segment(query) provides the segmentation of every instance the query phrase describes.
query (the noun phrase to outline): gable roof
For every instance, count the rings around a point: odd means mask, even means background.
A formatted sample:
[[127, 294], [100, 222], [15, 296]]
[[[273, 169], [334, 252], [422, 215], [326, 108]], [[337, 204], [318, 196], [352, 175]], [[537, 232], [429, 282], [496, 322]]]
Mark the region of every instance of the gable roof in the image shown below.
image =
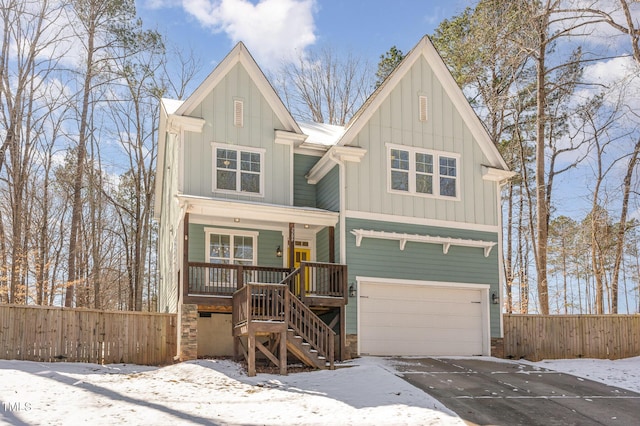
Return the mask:
[[176, 115], [190, 115], [193, 111], [228, 73], [235, 65], [239, 63], [243, 65], [250, 77], [284, 126], [285, 130], [296, 133], [301, 134], [302, 132], [300, 128], [255, 61], [246, 47], [242, 42], [238, 42], [232, 50], [227, 55], [215, 68], [193, 93], [184, 102], [175, 112]]
[[350, 144], [385, 100], [391, 92], [410, 71], [413, 65], [422, 57], [427, 61], [448, 96], [475, 138], [484, 154], [490, 162], [489, 166], [508, 171], [508, 166], [495, 146], [484, 126], [459, 87], [439, 54], [426, 34], [418, 43], [405, 57], [396, 68], [373, 93], [351, 119], [347, 126], [344, 134], [337, 144], [342, 146]]

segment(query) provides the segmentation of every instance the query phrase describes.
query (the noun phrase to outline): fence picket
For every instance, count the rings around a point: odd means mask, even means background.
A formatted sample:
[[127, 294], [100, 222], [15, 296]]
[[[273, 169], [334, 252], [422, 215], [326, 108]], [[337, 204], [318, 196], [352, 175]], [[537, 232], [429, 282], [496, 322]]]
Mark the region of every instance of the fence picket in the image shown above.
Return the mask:
[[42, 306], [0, 305], [0, 359], [13, 359], [45, 362], [64, 361], [70, 362], [115, 363], [126, 363], [146, 365], [161, 365], [171, 363], [176, 352], [176, 343], [177, 323], [175, 314], [166, 314], [76, 309]]
[[519, 359], [525, 358], [534, 362], [542, 359], [583, 358], [617, 359], [640, 356], [640, 315], [527, 315], [505, 314], [503, 319], [504, 329], [504, 357]]

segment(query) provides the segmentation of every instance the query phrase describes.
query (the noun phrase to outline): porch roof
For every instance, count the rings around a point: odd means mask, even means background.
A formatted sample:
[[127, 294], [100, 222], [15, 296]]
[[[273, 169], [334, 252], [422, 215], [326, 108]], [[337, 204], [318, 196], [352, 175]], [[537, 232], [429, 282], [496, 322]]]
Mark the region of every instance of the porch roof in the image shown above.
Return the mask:
[[209, 216], [224, 219], [237, 219], [285, 224], [292, 223], [299, 223], [314, 226], [335, 226], [339, 219], [339, 213], [321, 209], [306, 207], [287, 206], [264, 203], [246, 201], [228, 200], [188, 195], [177, 195], [176, 197], [184, 211], [194, 215]]

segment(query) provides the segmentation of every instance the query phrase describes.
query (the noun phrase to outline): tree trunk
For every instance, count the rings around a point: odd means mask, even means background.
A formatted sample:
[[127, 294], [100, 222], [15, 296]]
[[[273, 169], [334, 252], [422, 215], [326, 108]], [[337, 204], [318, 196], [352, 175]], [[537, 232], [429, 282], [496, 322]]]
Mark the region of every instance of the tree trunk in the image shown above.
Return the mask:
[[96, 28], [93, 19], [89, 19], [88, 28], [86, 73], [84, 79], [82, 104], [81, 109], [80, 124], [76, 165], [73, 188], [73, 192], [72, 211], [70, 229], [68, 261], [68, 277], [66, 286], [65, 303], [65, 307], [72, 307], [74, 299], [75, 287], [77, 279], [76, 262], [78, 254], [78, 236], [82, 213], [82, 189], [84, 178], [84, 171], [86, 159], [86, 145], [88, 137], [87, 130], [88, 125], [87, 121], [90, 104], [90, 97], [92, 86], [92, 80], [94, 76], [93, 61]]
[[616, 239], [615, 256], [611, 286], [611, 313], [618, 314], [618, 298], [619, 276], [624, 250], [624, 245], [626, 237], [628, 208], [633, 172], [637, 163], [640, 152], [640, 138], [635, 145], [633, 153], [629, 161], [623, 183], [623, 197], [618, 230], [618, 234]]

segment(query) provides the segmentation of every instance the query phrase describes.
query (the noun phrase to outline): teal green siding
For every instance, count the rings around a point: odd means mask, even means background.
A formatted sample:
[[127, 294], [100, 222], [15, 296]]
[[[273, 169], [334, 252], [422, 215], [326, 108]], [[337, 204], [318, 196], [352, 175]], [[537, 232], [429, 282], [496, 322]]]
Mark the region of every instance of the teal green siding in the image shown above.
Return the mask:
[[294, 206], [307, 207], [316, 207], [316, 185], [308, 184], [305, 177], [314, 165], [316, 164], [320, 157], [298, 154], [294, 154]]
[[[282, 267], [283, 263], [283, 259], [276, 256], [276, 248], [279, 246], [284, 247], [282, 233], [278, 231], [251, 229], [246, 229], [246, 231], [257, 232], [259, 233], [258, 237], [257, 264], [261, 266], [278, 267]], [[205, 228], [210, 228], [215, 226], [196, 224], [189, 224], [189, 262], [204, 262], [208, 261], [206, 254], [205, 239]], [[238, 231], [238, 228], [224, 228], [232, 230]]]
[[333, 211], [340, 211], [339, 176], [339, 167], [336, 165], [326, 176], [317, 183], [317, 207], [323, 209]]
[[329, 240], [328, 242], [329, 235], [328, 228], [324, 228], [316, 234], [316, 260], [319, 262], [329, 262]]
[[[363, 238], [360, 247], [356, 247], [356, 238], [349, 232], [354, 229], [360, 229], [446, 237], [490, 241], [498, 241], [498, 233], [465, 230], [354, 219], [347, 219], [347, 235], [346, 239], [349, 283], [355, 283], [358, 276], [427, 281], [484, 284], [491, 285], [489, 293], [498, 292], [499, 275], [498, 250], [495, 246], [488, 257], [484, 257], [483, 249], [457, 246], [452, 245], [446, 255], [441, 244], [433, 244], [408, 242], [402, 252], [398, 241]], [[347, 333], [356, 333], [357, 313], [357, 298], [351, 298], [347, 307]], [[491, 335], [498, 338], [500, 331], [499, 305], [490, 305]]]

